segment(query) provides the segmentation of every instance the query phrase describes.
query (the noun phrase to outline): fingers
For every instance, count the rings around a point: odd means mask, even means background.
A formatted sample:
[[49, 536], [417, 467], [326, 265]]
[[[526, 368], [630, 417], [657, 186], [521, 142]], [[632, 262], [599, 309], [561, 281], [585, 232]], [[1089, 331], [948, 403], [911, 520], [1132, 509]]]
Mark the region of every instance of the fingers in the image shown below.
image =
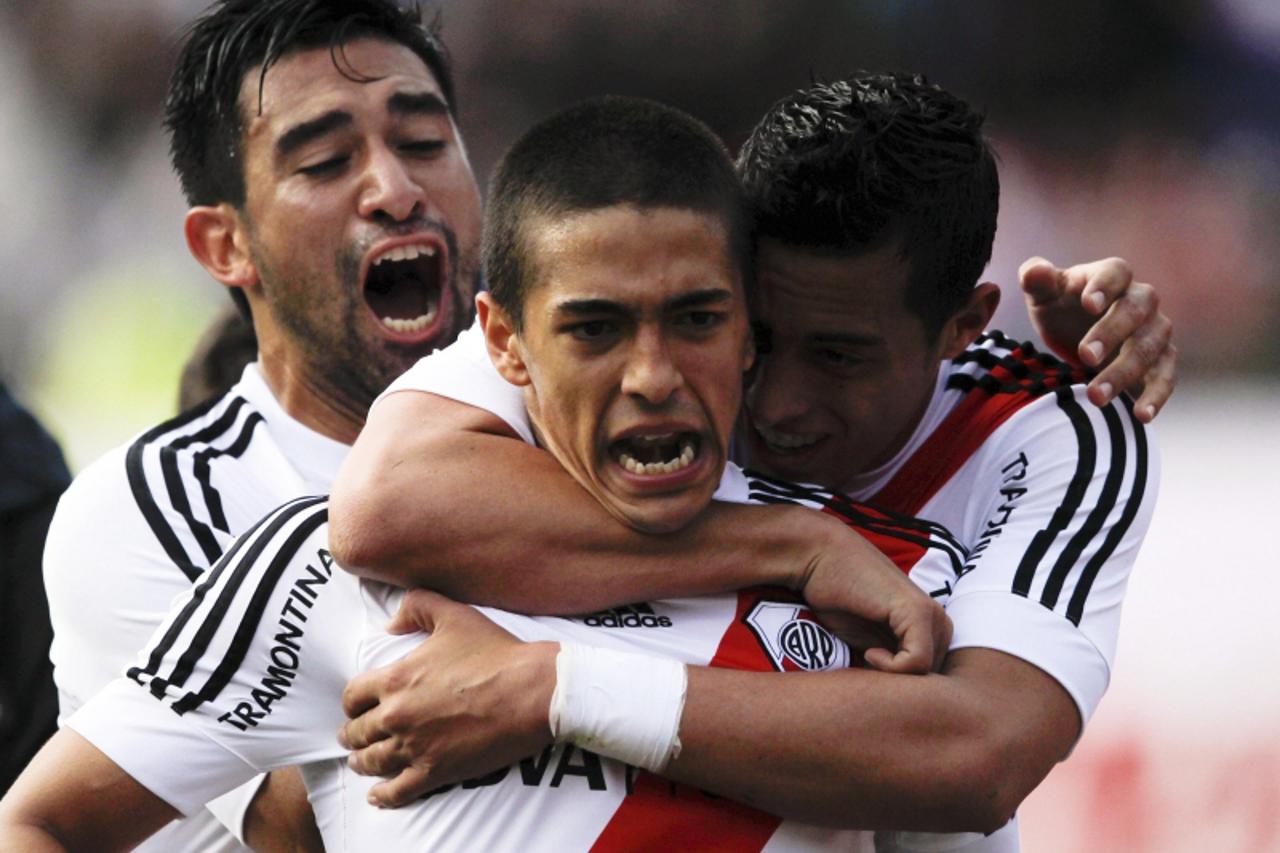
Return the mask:
[[1135, 404], [1135, 416], [1144, 423], [1151, 423], [1171, 396], [1176, 386], [1176, 348], [1171, 343], [1145, 378], [1145, 387]]
[[886, 649], [868, 649], [864, 656], [869, 665], [880, 671], [907, 674], [923, 674], [934, 671], [940, 666], [950, 641], [950, 621], [941, 607], [930, 599], [924, 599], [910, 604], [910, 615], [903, 620], [892, 619], [894, 629], [900, 636], [898, 651], [894, 653]]
[[1028, 302], [1032, 307], [1050, 304], [1060, 298], [1066, 290], [1066, 281], [1062, 271], [1042, 257], [1033, 257], [1023, 262], [1019, 269], [1019, 283]]
[[366, 799], [371, 805], [381, 808], [397, 808], [415, 800], [436, 787], [432, 782], [428, 771], [415, 767], [407, 767], [392, 779], [379, 783], [371, 788]]
[[[1089, 330], [1082, 339], [1079, 348], [1080, 359], [1089, 367], [1098, 367], [1114, 354], [1120, 346], [1132, 338], [1142, 339], [1142, 346], [1156, 346], [1151, 355], [1152, 364], [1167, 343], [1167, 334], [1172, 329], [1168, 318], [1159, 313], [1159, 301], [1157, 293], [1150, 284], [1135, 283], [1112, 301], [1108, 310]], [[1166, 337], [1156, 345], [1155, 338], [1163, 331]]]
[[1136, 286], [1151, 288], [1146, 285], [1134, 285], [1131, 266], [1123, 259], [1114, 257], [1071, 267], [1063, 272], [1069, 290], [1079, 289], [1081, 301], [1086, 310], [1099, 316], [1103, 311]]
[[352, 718], [359, 717], [377, 706], [385, 690], [383, 683], [384, 670], [379, 669], [357, 675], [345, 687], [342, 696], [342, 706], [347, 717]]
[[386, 628], [389, 633], [402, 634], [422, 631], [433, 633], [436, 629], [437, 618], [447, 615], [450, 606], [459, 606], [446, 597], [424, 589], [412, 589], [407, 591], [396, 614]]
[[367, 775], [389, 776], [412, 765], [411, 757], [401, 749], [396, 739], [388, 738], [352, 752], [348, 758], [348, 765], [356, 774]]
[[1176, 350], [1172, 345], [1172, 322], [1163, 314], [1157, 314], [1124, 340], [1114, 358], [1090, 383], [1089, 398], [1097, 405], [1104, 405], [1122, 391], [1136, 395], [1145, 394], [1148, 380], [1155, 383], [1144, 407], [1153, 405], [1158, 409], [1171, 395], [1176, 378]]
[[[372, 744], [389, 736], [390, 732], [383, 722], [377, 706], [360, 711], [357, 715], [347, 711], [351, 717], [338, 732], [338, 742], [344, 749], [355, 750], [365, 748]], [[344, 693], [344, 709], [346, 709], [346, 702]]]

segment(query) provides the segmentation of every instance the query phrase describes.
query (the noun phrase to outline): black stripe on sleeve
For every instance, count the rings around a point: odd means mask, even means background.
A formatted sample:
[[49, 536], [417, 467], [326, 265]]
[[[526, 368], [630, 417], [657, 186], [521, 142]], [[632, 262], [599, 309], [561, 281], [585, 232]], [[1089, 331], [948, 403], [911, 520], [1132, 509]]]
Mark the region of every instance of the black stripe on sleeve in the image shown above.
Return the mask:
[[1076, 401], [1071, 388], [1065, 387], [1055, 391], [1058, 404], [1071, 423], [1076, 433], [1078, 448], [1077, 466], [1061, 503], [1054, 512], [1048, 525], [1035, 534], [1015, 573], [1012, 590], [1015, 594], [1028, 597], [1037, 568], [1057, 536], [1066, 529], [1078, 511], [1093, 475], [1097, 452], [1096, 439], [1087, 416]]
[[232, 444], [224, 448], [206, 448], [196, 454], [193, 469], [195, 477], [200, 484], [202, 494], [212, 524], [221, 531], [230, 533], [229, 526], [225, 516], [220, 493], [212, 486], [210, 474], [210, 463], [213, 458], [224, 456], [239, 458], [248, 447], [257, 426], [265, 421], [262, 415], [253, 411], [245, 420], [240, 433]]
[[226, 396], [213, 399], [155, 427], [137, 439], [126, 453], [126, 474], [134, 500], [147, 523], [168, 556], [190, 581], [196, 580], [203, 571], [190, 558], [156, 502], [147, 481], [143, 464], [143, 455], [147, 446], [166, 434], [179, 430], [202, 417], [226, 400]]
[[231, 429], [241, 410], [247, 403], [243, 398], [237, 397], [220, 417], [204, 428], [194, 433], [176, 439], [160, 449], [161, 468], [171, 504], [184, 520], [204, 553], [207, 563], [211, 564], [217, 560], [222, 550], [208, 525], [196, 518], [192, 509], [178, 467], [178, 452], [196, 443], [208, 444]]
[[1126, 461], [1126, 444], [1121, 423], [1114, 406], [1106, 406], [1102, 412], [1108, 431], [1111, 446], [1110, 463], [1102, 489], [1094, 506], [1081, 527], [1070, 540], [1055, 563], [1041, 596], [1041, 604], [1052, 611], [1056, 606], [1064, 584], [1085, 550], [1093, 541], [1114, 509], [1124, 477]]
[[950, 531], [937, 523], [907, 515], [869, 504], [861, 504], [841, 494], [766, 478], [751, 472], [749, 498], [765, 503], [796, 503], [802, 500], [818, 503], [852, 526], [922, 547], [942, 550], [947, 556], [958, 578], [968, 553]]
[[853, 524], [886, 524], [884, 520], [878, 519], [859, 508], [864, 507], [883, 517], [897, 527], [912, 530], [937, 539], [933, 546], [948, 546], [962, 556], [968, 552], [950, 530], [937, 522], [903, 513], [875, 504], [858, 502], [842, 494], [815, 487], [786, 482], [763, 476], [753, 470], [748, 472], [751, 499], [761, 499], [763, 492], [780, 496], [790, 503], [805, 500], [820, 504]]
[[[198, 579], [191, 598], [171, 623], [160, 641], [152, 648], [145, 666], [130, 668], [127, 673], [128, 677], [145, 686], [143, 678], [157, 673], [164, 656], [168, 653], [210, 589], [215, 585], [227, 566], [235, 562], [240, 551], [248, 542], [253, 541], [258, 530], [274, 518], [274, 513], [270, 513], [261, 519], [248, 531], [237, 539], [212, 568]], [[282, 508], [293, 506], [291, 501]], [[301, 500], [314, 500], [312, 497]]]
[[186, 694], [170, 707], [180, 715], [199, 707], [201, 703], [215, 700], [243, 663], [270, 599], [286, 567], [297, 555], [302, 545], [313, 532], [327, 521], [327, 503], [301, 521], [275, 553], [255, 590], [223, 658], [203, 687], [197, 692]]
[[1135, 460], [1133, 481], [1123, 514], [1116, 525], [1112, 527], [1102, 545], [1086, 565], [1072, 595], [1067, 608], [1067, 617], [1075, 626], [1080, 624], [1089, 592], [1101, 568], [1113, 553], [1131, 526], [1141, 505], [1145, 492], [1148, 475], [1148, 446], [1144, 425], [1133, 416], [1131, 400], [1121, 397], [1128, 412], [1134, 435], [1134, 454]]
[[[312, 497], [291, 502], [278, 510], [265, 529], [246, 550], [244, 556], [236, 561], [229, 577], [192, 638], [188, 648], [181, 654], [168, 676], [151, 678], [150, 691], [157, 697], [163, 696], [168, 686], [183, 687], [200, 657], [207, 652], [209, 645], [230, 608], [231, 604], [259, 557], [273, 541], [281, 529], [299, 514], [326, 501], [324, 497]], [[222, 572], [227, 571], [228, 562], [222, 566]]]

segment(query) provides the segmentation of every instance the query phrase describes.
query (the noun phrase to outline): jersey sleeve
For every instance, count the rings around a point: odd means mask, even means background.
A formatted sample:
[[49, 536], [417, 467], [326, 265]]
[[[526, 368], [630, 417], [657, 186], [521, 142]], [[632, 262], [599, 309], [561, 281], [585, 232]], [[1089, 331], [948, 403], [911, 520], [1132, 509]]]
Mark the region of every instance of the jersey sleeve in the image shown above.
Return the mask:
[[952, 648], [981, 647], [996, 649], [1028, 661], [1056, 679], [1072, 697], [1086, 723], [1106, 690], [1116, 649], [1123, 598], [1132, 567], [1150, 520], [1158, 483], [1158, 459], [1145, 428], [1134, 416], [1127, 401], [1117, 401], [1100, 410], [1087, 402], [1083, 385], [1059, 389], [1021, 410], [1003, 425], [957, 476], [968, 478], [964, 533], [968, 556], [957, 576], [946, 607], [955, 627]]
[[359, 583], [335, 567], [327, 549], [327, 503], [321, 498], [303, 498], [284, 505], [243, 536], [188, 594], [177, 601], [132, 668], [66, 722], [150, 790], [186, 815], [260, 772], [344, 755], [336, 740], [336, 732], [344, 720], [339, 696], [348, 679], [354, 674], [364, 622], [360, 597], [338, 587]]
[[405, 391], [429, 392], [487, 411], [504, 420], [528, 444], [536, 444], [520, 388], [506, 382], [489, 358], [482, 331], [477, 321], [449, 346], [425, 357], [394, 381], [374, 402], [373, 407], [389, 395]]

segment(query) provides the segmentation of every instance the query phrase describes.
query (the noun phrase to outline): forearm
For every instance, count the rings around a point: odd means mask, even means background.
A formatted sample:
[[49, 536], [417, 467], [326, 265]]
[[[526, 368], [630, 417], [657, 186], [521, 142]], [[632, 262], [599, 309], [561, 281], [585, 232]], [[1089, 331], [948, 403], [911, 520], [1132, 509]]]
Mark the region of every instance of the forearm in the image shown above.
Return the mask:
[[130, 850], [173, 818], [181, 816], [175, 809], [147, 790], [74, 730], [64, 728], [48, 741], [0, 801], [0, 851]]
[[287, 768], [269, 773], [254, 797], [245, 817], [244, 835], [247, 846], [258, 853], [285, 853], [289, 851], [323, 851], [324, 847], [300, 772], [295, 768]]
[[952, 653], [942, 674], [906, 677], [863, 670], [783, 675], [690, 667], [688, 697], [680, 729], [682, 750], [663, 775], [780, 815], [809, 822], [872, 829], [885, 828], [927, 831], [991, 831], [1001, 826], [1073, 743], [1080, 726], [1070, 699], [1046, 674], [1016, 659], [986, 650]]
[[[695, 523], [675, 534], [653, 536], [634, 531], [610, 515], [545, 452], [502, 433], [491, 414], [424, 393], [401, 393], [381, 402], [335, 485], [331, 507], [331, 545], [339, 562], [354, 572], [401, 586], [422, 585], [462, 600], [531, 613], [585, 612], [647, 599], [703, 594], [765, 583], [796, 586], [820, 545], [842, 536], [856, 549], [862, 540], [835, 521], [805, 508], [752, 506], [716, 503]], [[411, 436], [388, 425], [414, 423]]]

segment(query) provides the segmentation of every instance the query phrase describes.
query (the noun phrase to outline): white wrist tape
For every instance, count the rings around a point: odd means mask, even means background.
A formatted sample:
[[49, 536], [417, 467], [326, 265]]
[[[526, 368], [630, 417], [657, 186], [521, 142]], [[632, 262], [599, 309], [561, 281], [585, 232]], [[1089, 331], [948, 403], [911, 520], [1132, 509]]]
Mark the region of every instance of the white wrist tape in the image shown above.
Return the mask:
[[551, 700], [549, 719], [551, 730], [557, 742], [571, 742], [581, 748], [657, 773], [681, 753], [678, 732], [687, 690], [686, 665], [670, 659], [604, 649], [576, 643], [562, 642], [556, 661], [557, 682]]

